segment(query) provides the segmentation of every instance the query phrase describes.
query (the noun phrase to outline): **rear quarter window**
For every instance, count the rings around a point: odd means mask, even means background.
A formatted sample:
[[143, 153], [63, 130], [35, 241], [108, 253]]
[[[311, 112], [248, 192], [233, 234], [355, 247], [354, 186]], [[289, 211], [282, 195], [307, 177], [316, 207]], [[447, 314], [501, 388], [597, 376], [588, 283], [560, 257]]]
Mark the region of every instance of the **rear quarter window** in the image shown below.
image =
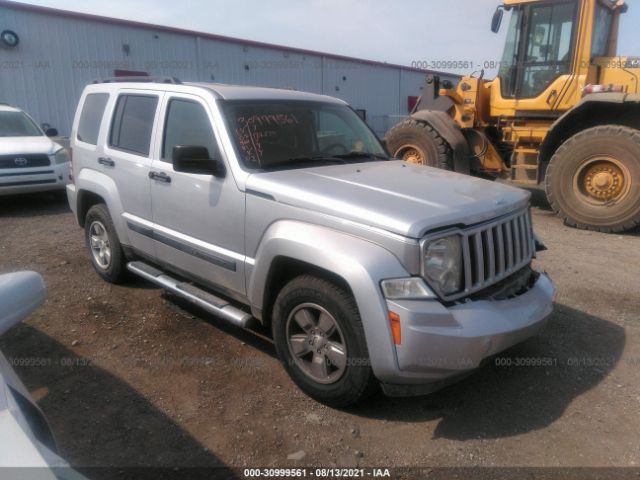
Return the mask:
[[145, 156], [149, 156], [151, 137], [158, 101], [158, 96], [126, 94], [119, 97], [115, 108], [110, 135], [109, 145], [114, 148]]
[[109, 98], [109, 94], [103, 93], [95, 93], [86, 96], [80, 117], [77, 134], [77, 140], [93, 145], [97, 145], [100, 128], [106, 105]]

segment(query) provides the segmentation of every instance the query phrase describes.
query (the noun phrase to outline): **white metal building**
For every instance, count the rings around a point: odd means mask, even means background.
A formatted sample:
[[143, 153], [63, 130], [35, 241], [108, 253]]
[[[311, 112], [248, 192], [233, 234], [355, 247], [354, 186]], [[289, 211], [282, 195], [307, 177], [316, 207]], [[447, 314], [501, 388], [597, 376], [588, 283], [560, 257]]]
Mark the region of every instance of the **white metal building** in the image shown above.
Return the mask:
[[[59, 130], [61, 135], [68, 135], [79, 96], [84, 86], [96, 79], [137, 74], [175, 77], [183, 81], [210, 81], [224, 83], [289, 88], [334, 96], [343, 99], [365, 115], [367, 122], [381, 136], [404, 115], [408, 114], [409, 106], [421, 92], [427, 72], [401, 66], [184, 30], [46, 8], [0, 0], [0, 32], [9, 34], [0, 38], [0, 102], [10, 103], [27, 111], [40, 123], [47, 123]], [[441, 74], [443, 79], [458, 80], [454, 75]]]

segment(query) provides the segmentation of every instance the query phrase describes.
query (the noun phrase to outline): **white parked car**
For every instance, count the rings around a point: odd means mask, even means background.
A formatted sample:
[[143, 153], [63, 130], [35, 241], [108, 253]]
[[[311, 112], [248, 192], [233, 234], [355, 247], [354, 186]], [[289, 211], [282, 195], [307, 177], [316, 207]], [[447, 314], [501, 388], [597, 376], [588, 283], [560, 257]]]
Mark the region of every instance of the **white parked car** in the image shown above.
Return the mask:
[[57, 131], [50, 127], [45, 133], [28, 114], [18, 108], [4, 104], [0, 104], [0, 195], [53, 191], [64, 192], [65, 186], [69, 182], [70, 162], [68, 151], [49, 137], [57, 136]]
[[[54, 438], [46, 419], [13, 369], [10, 363], [0, 352], [0, 479], [18, 479], [31, 478], [40, 480], [49, 479], [75, 480], [84, 478], [70, 468], [68, 464], [55, 453], [56, 447]], [[0, 335], [18, 323], [43, 303], [46, 295], [46, 288], [40, 275], [34, 272], [19, 272], [0, 275]]]

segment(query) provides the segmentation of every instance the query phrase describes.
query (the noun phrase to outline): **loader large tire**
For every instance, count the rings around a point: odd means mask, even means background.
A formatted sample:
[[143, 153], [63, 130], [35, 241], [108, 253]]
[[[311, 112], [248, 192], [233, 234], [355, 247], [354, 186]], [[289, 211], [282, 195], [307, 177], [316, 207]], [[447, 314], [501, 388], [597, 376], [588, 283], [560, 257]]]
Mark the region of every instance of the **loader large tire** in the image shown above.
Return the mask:
[[608, 233], [626, 231], [640, 225], [640, 131], [622, 126], [606, 125], [588, 129], [577, 134], [565, 142], [557, 151], [550, 161], [546, 173], [545, 183], [548, 200], [552, 208], [569, 226]]
[[389, 153], [394, 157], [411, 163], [429, 166], [447, 170], [453, 170], [454, 166], [452, 149], [446, 140], [432, 127], [427, 123], [409, 118], [399, 123], [388, 132], [385, 139]]

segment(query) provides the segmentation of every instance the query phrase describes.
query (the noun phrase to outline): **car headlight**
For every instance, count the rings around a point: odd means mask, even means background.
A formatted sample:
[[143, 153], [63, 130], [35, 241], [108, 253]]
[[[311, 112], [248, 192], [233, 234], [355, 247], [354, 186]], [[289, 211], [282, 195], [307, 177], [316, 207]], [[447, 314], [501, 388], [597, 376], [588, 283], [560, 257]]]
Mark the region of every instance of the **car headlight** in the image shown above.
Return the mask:
[[436, 296], [426, 284], [422, 278], [413, 277], [411, 278], [405, 278], [385, 280], [381, 282], [382, 290], [386, 299], [391, 300], [421, 300], [425, 299], [436, 298]]
[[462, 288], [463, 270], [462, 249], [461, 238], [458, 234], [446, 237], [437, 239], [425, 243], [423, 253], [423, 270], [425, 278], [437, 291], [444, 295], [450, 295], [460, 292]]
[[55, 153], [54, 158], [55, 156], [55, 164], [61, 164], [70, 162], [70, 158], [67, 150], [63, 148], [64, 149], [62, 149]]

